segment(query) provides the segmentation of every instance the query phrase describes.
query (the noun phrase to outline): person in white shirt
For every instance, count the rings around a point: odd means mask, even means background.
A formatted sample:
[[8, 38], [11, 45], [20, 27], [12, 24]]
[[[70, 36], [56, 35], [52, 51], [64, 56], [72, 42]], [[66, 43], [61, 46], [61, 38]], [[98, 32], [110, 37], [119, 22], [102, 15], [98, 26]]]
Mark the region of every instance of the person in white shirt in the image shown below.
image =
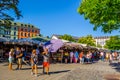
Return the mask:
[[12, 65], [13, 61], [14, 57], [13, 59], [14, 54], [14, 50], [15, 49], [11, 48], [9, 54], [9, 60], [8, 58], [9, 62], [9, 70], [12, 70]]
[[104, 61], [104, 53], [105, 52], [101, 51], [100, 56], [101, 56], [101, 60]]
[[72, 63], [74, 55], [74, 54], [71, 50], [70, 55], [70, 63]]

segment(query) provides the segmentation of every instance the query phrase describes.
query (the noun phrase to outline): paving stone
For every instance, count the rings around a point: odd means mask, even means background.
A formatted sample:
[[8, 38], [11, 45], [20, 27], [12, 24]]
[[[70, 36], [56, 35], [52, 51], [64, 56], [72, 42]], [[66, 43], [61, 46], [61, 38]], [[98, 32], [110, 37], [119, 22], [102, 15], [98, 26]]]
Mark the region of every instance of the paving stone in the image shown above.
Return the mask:
[[[50, 67], [50, 71], [51, 75], [43, 75], [42, 72], [42, 67], [40, 64], [38, 71], [38, 77], [36, 77], [30, 74], [31, 73], [31, 69], [30, 66], [23, 65], [23, 70], [17, 70], [9, 71], [8, 68], [8, 63], [1, 63], [0, 66], [0, 80], [107, 80], [111, 78], [110, 74], [111, 75], [116, 76], [116, 75], [120, 75], [120, 73], [115, 70], [116, 67], [111, 65], [110, 66], [108, 62], [106, 62], [98, 61], [98, 62], [91, 64], [83, 64], [83, 65], [78, 63], [78, 64], [51, 64]], [[13, 65], [13, 69], [15, 69], [17, 65]], [[117, 76], [116, 80], [118, 79], [120, 80], [119, 76], [118, 78]], [[120, 65], [115, 65], [118, 66]]]

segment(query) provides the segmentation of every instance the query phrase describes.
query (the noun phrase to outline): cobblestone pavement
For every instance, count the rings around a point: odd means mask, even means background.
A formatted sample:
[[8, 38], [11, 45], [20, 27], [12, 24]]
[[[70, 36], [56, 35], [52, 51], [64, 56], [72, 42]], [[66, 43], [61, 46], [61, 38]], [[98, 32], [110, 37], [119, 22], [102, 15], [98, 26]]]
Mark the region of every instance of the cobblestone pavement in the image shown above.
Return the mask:
[[[99, 61], [93, 64], [83, 64], [83, 65], [78, 63], [78, 64], [51, 64], [50, 67], [50, 75], [46, 75], [42, 74], [42, 66], [39, 66], [38, 73], [38, 77], [36, 77], [33, 75], [31, 75], [31, 70], [30, 66], [23, 65], [23, 69], [21, 70], [17, 70], [9, 71], [8, 68], [8, 63], [0, 63], [0, 80], [120, 80], [119, 65], [115, 64], [114, 65], [110, 65], [108, 64], [110, 63], [106, 62]], [[17, 68], [16, 67], [16, 65], [13, 65], [13, 69]]]
[[[59, 80], [120, 80], [120, 74], [118, 70], [115, 68], [119, 66], [118, 65], [114, 65], [113, 63], [113, 65], [109, 65], [109, 63], [107, 62], [103, 62], [99, 61], [98, 63], [93, 64], [89, 65], [91, 64], [83, 65], [82, 65], [75, 69], [76, 70], [71, 71], [65, 75], [60, 78]], [[117, 64], [116, 61], [115, 63]]]

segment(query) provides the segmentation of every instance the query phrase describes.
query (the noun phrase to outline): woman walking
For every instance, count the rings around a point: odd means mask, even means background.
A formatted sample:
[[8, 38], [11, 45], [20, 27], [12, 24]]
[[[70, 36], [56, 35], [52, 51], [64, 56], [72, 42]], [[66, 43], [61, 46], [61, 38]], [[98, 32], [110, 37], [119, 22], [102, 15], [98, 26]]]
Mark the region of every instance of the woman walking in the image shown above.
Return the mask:
[[13, 59], [14, 55], [14, 49], [12, 47], [9, 53], [9, 60], [8, 58], [9, 62], [9, 70], [12, 70], [12, 65], [13, 61], [14, 57]]
[[34, 72], [36, 77], [37, 77], [38, 71], [37, 69], [38, 57], [36, 53], [36, 52], [35, 48], [32, 52], [31, 57], [31, 61], [32, 71], [31, 73], [33, 76]]

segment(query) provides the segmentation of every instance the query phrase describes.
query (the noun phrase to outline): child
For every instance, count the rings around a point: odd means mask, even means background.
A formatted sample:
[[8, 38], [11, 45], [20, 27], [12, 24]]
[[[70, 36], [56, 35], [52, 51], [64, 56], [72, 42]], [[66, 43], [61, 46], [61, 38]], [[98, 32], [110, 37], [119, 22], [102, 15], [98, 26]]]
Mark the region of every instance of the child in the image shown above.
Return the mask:
[[12, 70], [12, 65], [13, 61], [14, 57], [13, 59], [14, 53], [14, 49], [12, 47], [9, 53], [9, 60], [8, 58], [9, 62], [9, 70]]
[[38, 57], [36, 53], [36, 52], [35, 48], [32, 52], [31, 57], [31, 62], [32, 70], [31, 74], [33, 75], [34, 72], [36, 77], [37, 77], [38, 70], [37, 69]]
[[46, 47], [43, 53], [43, 72], [44, 74], [44, 69], [45, 69], [47, 74], [49, 74], [49, 58], [48, 49]]

